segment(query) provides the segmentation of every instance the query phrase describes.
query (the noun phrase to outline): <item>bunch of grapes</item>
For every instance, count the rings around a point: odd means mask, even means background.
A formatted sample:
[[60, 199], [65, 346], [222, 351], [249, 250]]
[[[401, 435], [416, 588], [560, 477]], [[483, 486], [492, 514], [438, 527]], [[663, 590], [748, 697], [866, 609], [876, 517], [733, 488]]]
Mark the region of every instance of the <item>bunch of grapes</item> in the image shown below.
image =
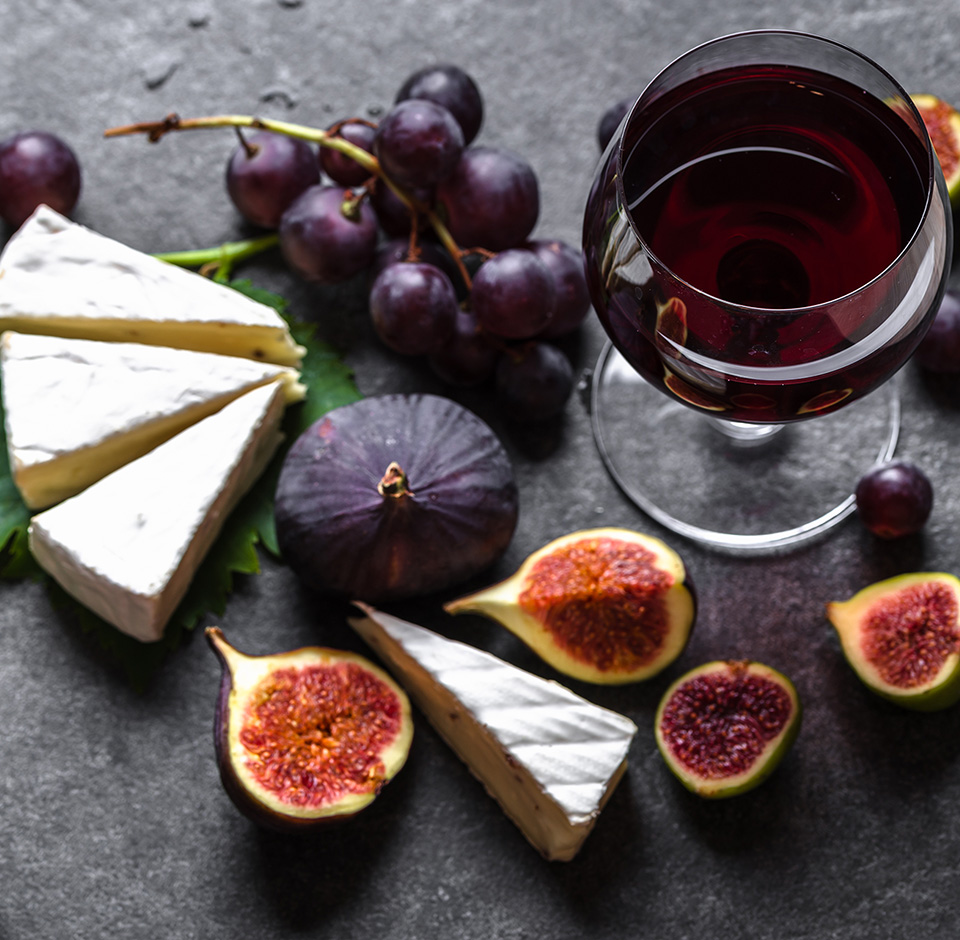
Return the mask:
[[[376, 125], [361, 119], [346, 119], [331, 126], [317, 153], [309, 141], [263, 129], [242, 139], [227, 164], [226, 179], [229, 196], [242, 215], [256, 225], [277, 231], [281, 252], [289, 267], [306, 280], [321, 284], [339, 283], [366, 271], [370, 273], [369, 310], [378, 339], [398, 355], [423, 357], [442, 381], [459, 387], [490, 383], [512, 418], [539, 421], [560, 414], [573, 388], [573, 368], [566, 354], [552, 341], [577, 329], [590, 307], [580, 251], [562, 241], [530, 238], [540, 212], [538, 179], [529, 163], [511, 150], [474, 144], [484, 118], [482, 97], [472, 77], [454, 65], [424, 68], [403, 81], [392, 107]], [[330, 139], [351, 145], [330, 147]]]

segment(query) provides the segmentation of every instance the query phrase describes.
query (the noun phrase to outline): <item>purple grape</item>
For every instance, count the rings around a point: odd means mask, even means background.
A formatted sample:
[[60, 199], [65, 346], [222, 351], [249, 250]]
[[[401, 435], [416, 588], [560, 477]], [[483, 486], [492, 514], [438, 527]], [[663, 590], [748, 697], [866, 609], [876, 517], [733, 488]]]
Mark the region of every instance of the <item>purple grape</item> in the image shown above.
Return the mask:
[[517, 421], [526, 422], [541, 421], [558, 416], [563, 410], [573, 390], [573, 367], [565, 354], [555, 346], [540, 340], [512, 346], [500, 354], [495, 373], [495, 385], [498, 402], [508, 415]]
[[858, 512], [863, 523], [873, 534], [885, 539], [891, 539], [918, 532], [922, 529], [931, 512], [933, 500], [932, 486], [926, 475], [914, 464], [903, 461], [892, 461], [873, 468], [860, 479], [856, 488], [855, 497]]
[[281, 134], [259, 131], [250, 136], [234, 150], [227, 164], [225, 177], [228, 193], [237, 210], [252, 224], [269, 229], [276, 229], [285, 210], [305, 189], [319, 182], [319, 171], [315, 151], [306, 141]]
[[553, 276], [557, 290], [556, 307], [552, 318], [540, 335], [547, 338], [554, 338], [571, 332], [580, 326], [590, 309], [591, 304], [581, 252], [564, 242], [557, 240], [534, 240], [525, 245], [547, 266]]
[[[279, 229], [280, 247], [287, 264], [306, 280], [322, 284], [333, 284], [346, 280], [368, 267], [374, 259], [377, 245], [377, 227], [375, 215], [366, 201], [347, 200], [348, 189], [317, 184], [308, 188], [290, 206], [282, 216]], [[347, 204], [354, 210], [348, 214], [344, 211]]]
[[78, 202], [81, 186], [81, 172], [78, 160], [73, 150], [59, 137], [44, 131], [27, 131], [10, 137], [0, 143], [0, 217], [12, 227], [19, 227], [42, 203], [62, 214], [69, 214]]
[[960, 373], [960, 296], [953, 292], [946, 292], [939, 309], [931, 326], [912, 357], [922, 368], [934, 373]]
[[427, 67], [412, 74], [403, 83], [396, 97], [397, 102], [409, 99], [424, 99], [433, 101], [451, 112], [461, 127], [465, 144], [469, 144], [478, 134], [483, 120], [483, 106], [482, 97], [474, 80], [462, 69], [454, 65], [445, 64]]
[[492, 252], [520, 246], [531, 234], [539, 215], [539, 188], [537, 178], [531, 166], [521, 157], [509, 151], [490, 147], [473, 147], [465, 150], [453, 172], [437, 185], [437, 198], [444, 208], [448, 227], [453, 237], [462, 248], [484, 248]]
[[[330, 147], [320, 147], [319, 159], [321, 168], [332, 181], [343, 186], [358, 186], [366, 182], [371, 176], [370, 172], [350, 157]], [[358, 121], [349, 121], [341, 124], [336, 131], [337, 136], [369, 153], [373, 154], [373, 143], [377, 128]]]
[[422, 262], [410, 262], [388, 265], [376, 278], [370, 292], [370, 312], [377, 335], [391, 349], [403, 355], [425, 355], [438, 350], [453, 332], [459, 305], [450, 279], [438, 267]]
[[374, 140], [374, 152], [387, 176], [395, 182], [407, 187], [423, 187], [432, 186], [451, 173], [459, 161], [464, 145], [463, 132], [450, 111], [431, 101], [422, 99], [410, 99], [396, 104], [380, 122]]
[[604, 151], [624, 118], [634, 103], [635, 98], [624, 98], [609, 107], [602, 115], [597, 128], [597, 139], [600, 151]]
[[473, 310], [482, 329], [496, 336], [509, 339], [527, 339], [540, 334], [550, 322], [556, 306], [556, 289], [553, 276], [546, 266], [534, 253], [521, 249], [507, 249], [484, 262], [473, 279], [472, 294]]
[[460, 387], [475, 387], [487, 381], [493, 374], [500, 352], [479, 328], [475, 317], [470, 310], [458, 310], [453, 334], [438, 351], [429, 357], [429, 365], [437, 376], [446, 383]]

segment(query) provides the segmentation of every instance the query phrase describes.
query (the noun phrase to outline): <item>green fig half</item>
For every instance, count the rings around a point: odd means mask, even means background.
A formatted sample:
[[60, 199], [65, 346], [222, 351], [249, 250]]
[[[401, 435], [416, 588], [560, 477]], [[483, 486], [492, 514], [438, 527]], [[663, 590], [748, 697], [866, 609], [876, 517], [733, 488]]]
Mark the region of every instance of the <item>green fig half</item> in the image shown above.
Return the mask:
[[761, 663], [731, 660], [710, 662], [691, 670], [673, 683], [662, 697], [655, 719], [655, 735], [658, 747], [668, 767], [687, 789], [705, 798], [727, 798], [749, 791], [766, 779], [779, 764], [794, 742], [800, 727], [802, 710], [794, 684], [781, 673]]
[[837, 631], [845, 657], [861, 680], [874, 692], [903, 707], [924, 711], [946, 708], [960, 700], [960, 579], [948, 573], [915, 572], [894, 577], [865, 587], [848, 600], [827, 604], [827, 617]]
[[609, 527], [577, 531], [554, 540], [529, 556], [509, 579], [444, 605], [448, 613], [476, 612], [501, 622], [557, 671], [583, 681], [604, 684], [619, 684], [649, 679], [675, 660], [686, 646], [695, 618], [696, 602], [681, 556], [659, 539], [632, 530]]
[[405, 763], [410, 748], [413, 728], [409, 701], [403, 690], [381, 669], [356, 653], [311, 646], [271, 655], [247, 655], [231, 646], [217, 627], [207, 628], [205, 636], [221, 662], [222, 676], [214, 729], [215, 747], [222, 784], [237, 808], [258, 824], [278, 830], [303, 830], [336, 818], [351, 817], [371, 803]]

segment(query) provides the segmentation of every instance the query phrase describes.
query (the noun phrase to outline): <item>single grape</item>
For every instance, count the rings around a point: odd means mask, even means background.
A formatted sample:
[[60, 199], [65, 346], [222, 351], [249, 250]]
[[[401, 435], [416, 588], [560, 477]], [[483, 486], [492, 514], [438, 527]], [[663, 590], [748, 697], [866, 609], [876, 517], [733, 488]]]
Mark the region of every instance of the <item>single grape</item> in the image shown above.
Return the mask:
[[428, 361], [434, 373], [444, 382], [459, 387], [475, 387], [487, 381], [493, 374], [500, 352], [479, 328], [475, 317], [471, 311], [460, 309], [457, 314], [453, 333], [436, 353], [430, 355]]
[[903, 461], [892, 461], [876, 467], [866, 473], [859, 481], [855, 493], [856, 505], [862, 522], [873, 534], [885, 539], [891, 539], [918, 532], [922, 529], [931, 512], [933, 500], [933, 489], [928, 477], [914, 464]]
[[345, 188], [317, 184], [304, 191], [283, 214], [279, 228], [280, 248], [287, 263], [294, 271], [307, 280], [322, 284], [331, 284], [344, 281], [368, 267], [372, 262], [376, 252], [378, 232], [375, 215], [365, 200], [358, 200]]
[[521, 249], [509, 249], [501, 252], [483, 263], [472, 280], [472, 307], [481, 328], [495, 336], [510, 339], [527, 339], [540, 334], [550, 322], [556, 306], [556, 288], [552, 274], [546, 266], [534, 253]]
[[44, 131], [28, 131], [13, 135], [0, 143], [0, 218], [13, 227], [19, 227], [42, 203], [65, 215], [73, 210], [79, 198], [81, 187], [81, 170], [75, 153], [60, 137]]
[[463, 248], [484, 248], [491, 251], [498, 251], [519, 246], [527, 239], [536, 224], [540, 206], [538, 180], [532, 168], [522, 157], [503, 149], [477, 146], [465, 149], [453, 172], [437, 185], [437, 199], [444, 209], [448, 227], [454, 239]]
[[[320, 147], [319, 155], [320, 167], [333, 182], [345, 186], [358, 186], [366, 182], [372, 173], [349, 156], [329, 147]], [[341, 124], [336, 131], [335, 135], [369, 153], [373, 154], [373, 143], [377, 128], [358, 121], [349, 121]]]
[[469, 144], [478, 134], [483, 120], [483, 103], [479, 88], [471, 77], [460, 67], [448, 63], [424, 68], [410, 75], [403, 83], [396, 97], [397, 102], [409, 99], [425, 99], [433, 101], [451, 112], [461, 127], [465, 144]]
[[396, 104], [380, 122], [374, 140], [374, 151], [384, 171], [391, 180], [404, 186], [417, 187], [432, 186], [451, 173], [459, 161], [464, 145], [463, 133], [457, 121], [449, 111], [431, 101], [420, 99], [410, 99]]
[[632, 98], [624, 98], [612, 105], [603, 113], [597, 127], [597, 139], [600, 151], [604, 151], [624, 118], [636, 100]]
[[557, 292], [556, 307], [553, 316], [540, 336], [551, 338], [567, 334], [578, 328], [590, 310], [591, 302], [587, 285], [582, 253], [566, 243], [558, 240], [535, 240], [528, 243], [525, 247], [536, 255], [546, 266], [553, 276]]
[[370, 312], [375, 330], [380, 339], [395, 352], [409, 356], [429, 354], [439, 349], [453, 332], [459, 305], [450, 279], [439, 268], [424, 262], [407, 262], [387, 266], [376, 278], [370, 292]]
[[546, 342], [532, 341], [510, 347], [502, 352], [497, 363], [495, 375], [495, 388], [498, 401], [507, 414], [519, 422], [541, 421], [556, 417], [562, 412], [573, 390], [573, 370], [571, 362], [561, 350]]
[[934, 321], [915, 352], [913, 358], [922, 368], [934, 373], [960, 373], [960, 295], [948, 291], [944, 296]]
[[287, 135], [258, 130], [237, 146], [228, 160], [225, 176], [228, 193], [237, 210], [252, 224], [269, 229], [276, 229], [285, 210], [307, 188], [318, 183], [320, 178], [316, 155], [308, 142]]

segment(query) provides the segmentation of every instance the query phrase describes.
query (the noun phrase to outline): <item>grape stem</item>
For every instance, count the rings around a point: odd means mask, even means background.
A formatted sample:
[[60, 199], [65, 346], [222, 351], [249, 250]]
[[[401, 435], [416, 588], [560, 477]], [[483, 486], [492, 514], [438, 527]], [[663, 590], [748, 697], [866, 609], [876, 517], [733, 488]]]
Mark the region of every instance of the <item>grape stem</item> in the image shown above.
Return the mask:
[[376, 157], [360, 147], [328, 130], [267, 118], [245, 115], [225, 114], [182, 119], [178, 114], [169, 114], [160, 121], [142, 122], [110, 128], [104, 131], [104, 136], [110, 138], [140, 134], [146, 135], [150, 142], [157, 142], [169, 132], [224, 127], [249, 128], [274, 132], [301, 139], [338, 151], [356, 162], [373, 175], [379, 177], [414, 215], [421, 214], [428, 220], [441, 242], [453, 258], [468, 290], [471, 286], [471, 279], [463, 260], [464, 252], [456, 243], [449, 230], [434, 210], [390, 179], [383, 171]]
[[274, 247], [280, 238], [274, 233], [257, 238], [228, 242], [213, 248], [162, 253], [156, 255], [159, 259], [182, 267], [199, 267], [201, 274], [213, 274], [213, 279], [219, 282], [228, 282], [232, 268], [235, 263]]

